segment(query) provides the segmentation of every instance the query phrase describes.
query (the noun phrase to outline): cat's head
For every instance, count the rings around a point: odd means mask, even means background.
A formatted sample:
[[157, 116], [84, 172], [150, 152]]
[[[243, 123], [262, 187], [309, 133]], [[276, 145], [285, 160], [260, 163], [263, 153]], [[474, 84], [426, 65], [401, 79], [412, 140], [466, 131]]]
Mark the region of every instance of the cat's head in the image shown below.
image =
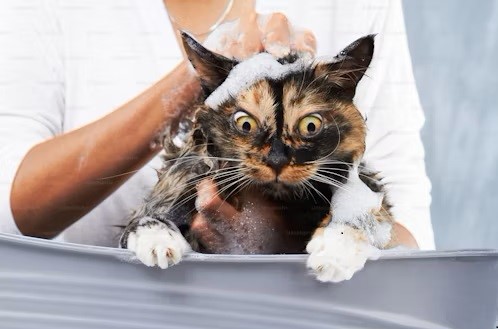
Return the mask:
[[374, 48], [374, 36], [370, 35], [359, 39], [329, 60], [317, 61], [296, 60], [293, 64], [274, 59], [268, 54], [261, 54], [241, 63], [209, 51], [184, 32], [183, 37], [186, 53], [201, 80], [203, 88], [209, 97], [197, 115], [197, 122], [210, 155], [228, 160], [254, 183], [267, 186], [278, 194], [307, 183], [344, 182], [349, 167], [360, 160], [365, 150], [366, 127], [364, 119], [353, 103], [356, 87], [371, 62]]

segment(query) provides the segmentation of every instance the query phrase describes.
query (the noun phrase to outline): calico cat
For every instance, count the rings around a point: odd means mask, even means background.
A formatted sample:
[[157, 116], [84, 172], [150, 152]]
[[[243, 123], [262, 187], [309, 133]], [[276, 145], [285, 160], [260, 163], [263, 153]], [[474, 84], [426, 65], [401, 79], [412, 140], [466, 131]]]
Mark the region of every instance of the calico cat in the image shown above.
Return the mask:
[[121, 247], [134, 251], [138, 259], [147, 265], [165, 268], [180, 261], [183, 255], [192, 248], [197, 251], [206, 251], [189, 233], [189, 226], [195, 213], [196, 183], [207, 177], [214, 179], [223, 198], [233, 198], [248, 188], [254, 189], [281, 206], [281, 216], [296, 230], [304, 233], [296, 237], [296, 252], [306, 251], [310, 254], [307, 265], [320, 281], [339, 281], [351, 278], [354, 272], [362, 268], [367, 259], [377, 257], [378, 248], [385, 248], [391, 240], [392, 217], [378, 175], [360, 164], [365, 150], [366, 125], [363, 117], [353, 103], [356, 87], [371, 62], [374, 49], [374, 35], [358, 39], [329, 61], [306, 60], [295, 55], [277, 60], [265, 52], [240, 63], [209, 51], [184, 32], [182, 36], [187, 56], [199, 77], [207, 99], [195, 109], [185, 144], [178, 148], [166, 134], [164, 145], [166, 154], [158, 183], [140, 208], [133, 215], [120, 240]]

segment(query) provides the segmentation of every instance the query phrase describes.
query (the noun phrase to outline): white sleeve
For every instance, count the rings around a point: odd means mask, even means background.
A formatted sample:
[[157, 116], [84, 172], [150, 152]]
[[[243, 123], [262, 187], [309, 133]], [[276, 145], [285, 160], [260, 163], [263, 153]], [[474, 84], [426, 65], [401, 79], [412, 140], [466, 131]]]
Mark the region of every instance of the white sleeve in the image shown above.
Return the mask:
[[420, 135], [420, 131], [424, 123], [424, 115], [419, 100], [412, 69], [402, 10], [401, 1], [391, 0], [386, 10], [376, 18], [373, 30], [377, 33], [374, 58], [368, 71], [360, 84], [355, 99], [358, 107], [366, 113], [368, 130], [367, 137], [367, 150], [364, 158], [367, 164], [380, 171], [385, 178], [387, 193], [393, 206], [392, 211], [396, 221], [403, 225], [413, 234], [421, 249], [434, 249], [434, 237], [430, 218], [431, 186], [425, 170], [424, 150]]
[[36, 144], [61, 132], [64, 104], [63, 87], [63, 64], [60, 56], [61, 34], [55, 15], [55, 11], [52, 1], [25, 2], [14, 0], [1, 0], [0, 5], [0, 232], [20, 234], [14, 221], [10, 205], [11, 186], [17, 170], [26, 153]]
[[297, 25], [311, 29], [317, 38], [318, 55], [333, 55], [355, 40], [367, 34], [376, 33], [374, 57], [370, 67], [358, 86], [355, 102], [360, 111], [367, 114], [367, 147], [365, 158], [369, 165], [382, 172], [385, 177], [389, 197], [394, 206], [392, 210], [397, 221], [404, 226], [413, 234], [421, 249], [434, 249], [434, 239], [430, 216], [430, 183], [425, 171], [424, 150], [419, 133], [424, 122], [424, 116], [418, 97], [413, 75], [405, 28], [401, 0], [344, 0], [308, 1], [304, 7], [302, 1], [292, 1], [266, 0], [257, 2], [257, 10], [264, 12], [283, 11]]

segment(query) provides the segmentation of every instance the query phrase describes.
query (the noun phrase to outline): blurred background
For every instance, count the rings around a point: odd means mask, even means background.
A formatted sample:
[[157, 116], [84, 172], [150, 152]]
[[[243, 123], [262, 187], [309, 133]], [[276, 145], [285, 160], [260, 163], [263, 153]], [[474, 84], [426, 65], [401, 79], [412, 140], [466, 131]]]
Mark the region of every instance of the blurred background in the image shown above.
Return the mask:
[[412, 61], [420, 97], [426, 116], [426, 123], [422, 136], [425, 144], [427, 169], [433, 185], [432, 218], [438, 249], [473, 248], [498, 248], [498, 67], [498, 1], [490, 0], [474, 1], [456, 0], [403, 0], [403, 7]]

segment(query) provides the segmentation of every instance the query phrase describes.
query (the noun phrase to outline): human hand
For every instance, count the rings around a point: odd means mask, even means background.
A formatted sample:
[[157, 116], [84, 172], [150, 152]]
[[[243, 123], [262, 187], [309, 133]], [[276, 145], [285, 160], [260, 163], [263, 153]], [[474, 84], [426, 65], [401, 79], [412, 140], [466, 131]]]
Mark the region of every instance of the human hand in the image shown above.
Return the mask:
[[240, 197], [240, 210], [220, 198], [216, 185], [211, 180], [207, 179], [201, 182], [198, 187], [198, 196], [196, 202], [197, 213], [191, 225], [191, 231], [203, 246], [206, 252], [215, 253], [238, 254], [268, 254], [285, 252], [287, 245], [287, 233], [284, 221], [279, 216], [275, 205], [253, 192], [243, 193]]
[[316, 38], [310, 30], [294, 28], [285, 15], [281, 13], [274, 13], [266, 15], [258, 14], [254, 11], [246, 15], [235, 21], [225, 23], [221, 25], [209, 35], [204, 44], [209, 49], [227, 57], [242, 60], [264, 51], [280, 58], [295, 52], [300, 56], [305, 57], [314, 57], [316, 50]]
[[397, 247], [412, 249], [419, 249], [418, 243], [414, 237], [411, 232], [402, 225], [398, 223], [394, 223], [392, 230], [392, 238], [387, 248], [399, 248]]

